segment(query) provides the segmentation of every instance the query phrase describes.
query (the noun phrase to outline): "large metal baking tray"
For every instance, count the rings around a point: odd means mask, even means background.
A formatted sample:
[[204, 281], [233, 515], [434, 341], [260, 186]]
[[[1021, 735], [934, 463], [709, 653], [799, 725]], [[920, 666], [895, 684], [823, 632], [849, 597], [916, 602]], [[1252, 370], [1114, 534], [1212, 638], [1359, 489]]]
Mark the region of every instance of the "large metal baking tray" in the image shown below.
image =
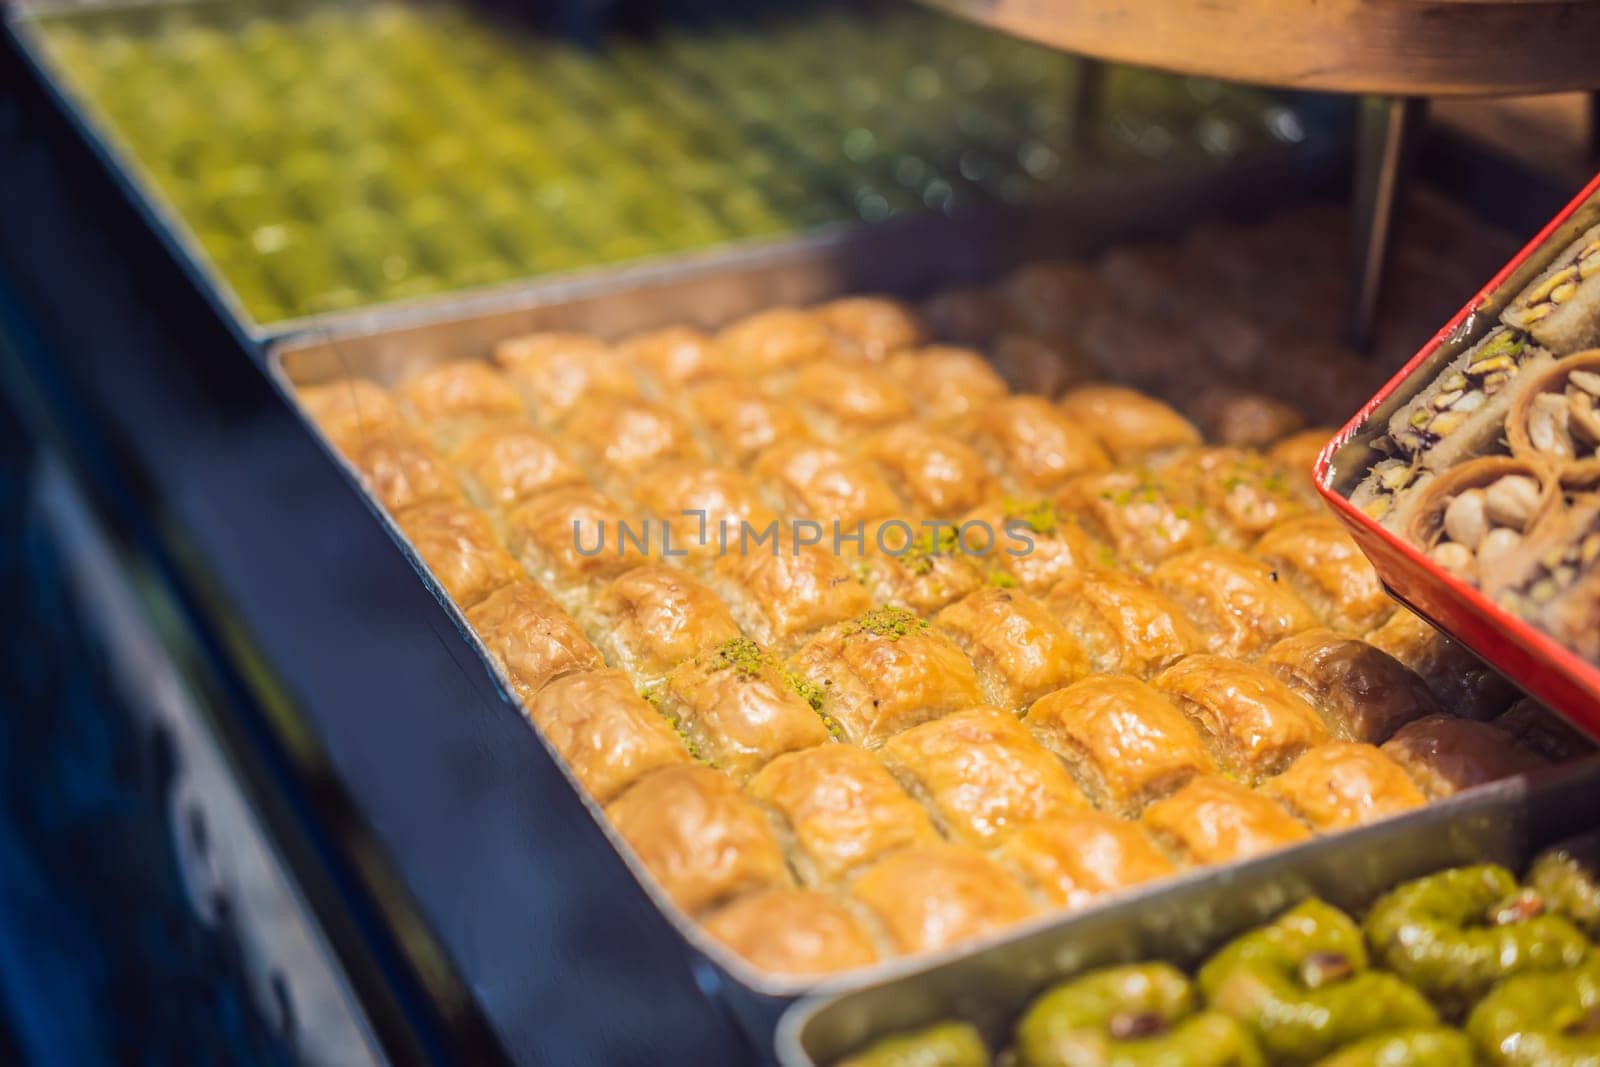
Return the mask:
[[[1072, 202], [1051, 209], [962, 222], [930, 219], [699, 257], [563, 286], [537, 285], [412, 308], [376, 312], [321, 326], [269, 347], [266, 371], [296, 412], [295, 387], [357, 375], [385, 383], [444, 359], [487, 358], [494, 343], [522, 331], [579, 330], [610, 338], [669, 324], [691, 322], [710, 327], [763, 307], [820, 300], [840, 293], [865, 290], [917, 296], [938, 285], [985, 280], [1033, 257], [1086, 254], [1114, 239], [1169, 233], [1199, 218], [1261, 209], [1313, 188], [1323, 169], [1274, 165], [1239, 169], [1198, 180], [1157, 175], [1084, 189]], [[778, 979], [754, 971], [709, 939], [668, 901], [630, 858], [640, 885], [681, 933], [690, 952], [706, 963], [706, 984], [721, 995], [759, 1047], [768, 1047], [778, 1015], [795, 997], [821, 987], [815, 983]], [[363, 491], [364, 499], [428, 585], [470, 645], [484, 653], [468, 626], [377, 502]], [[927, 956], [893, 961], [826, 983], [830, 987], [878, 981], [926, 965]], [[305, 424], [359, 490], [361, 481], [308, 419]], [[584, 798], [599, 831], [626, 856], [599, 807]], [[964, 946], [933, 957], [950, 960], [968, 954], [973, 946]], [[516, 705], [502, 679], [495, 679], [512, 716]], [[1230, 877], [1224, 869], [1194, 876], [1207, 882]]]
[[1225, 870], [1198, 870], [1173, 881], [1129, 892], [1110, 905], [1066, 919], [1039, 921], [962, 957], [859, 990], [807, 999], [785, 1014], [775, 1035], [778, 1058], [783, 1067], [810, 1067], [832, 1063], [878, 1037], [950, 1018], [968, 1019], [980, 1028], [993, 1049], [1007, 1046], [1014, 1021], [1032, 997], [1053, 982], [1097, 966], [1157, 958], [1190, 968], [1231, 937], [1314, 895], [1357, 914], [1395, 884], [1448, 866], [1495, 861], [1520, 870], [1539, 850], [1567, 837], [1600, 827], [1600, 757], [1576, 765], [1528, 779], [1509, 779], [1360, 830], [1322, 838]]
[[1386, 432], [1392, 414], [1430, 384], [1446, 364], [1491, 329], [1503, 308], [1566, 246], [1600, 219], [1600, 179], [1596, 178], [1458, 312], [1339, 432], [1320, 455], [1315, 474], [1320, 491], [1371, 560], [1391, 593], [1440, 627], [1502, 673], [1590, 733], [1600, 737], [1600, 669], [1442, 569], [1418, 549], [1353, 505], [1348, 497], [1374, 462], [1382, 458], [1373, 443]]
[[[196, 0], [18, 0], [0, 13], [0, 23], [73, 132], [90, 148], [122, 194], [187, 277], [248, 350], [257, 351], [271, 342], [330, 326], [345, 332], [360, 329], [374, 313], [393, 311], [425, 318], [450, 313], [462, 299], [481, 300], [488, 306], [524, 298], [531, 286], [550, 287], [549, 301], [562, 301], [571, 293], [593, 287], [606, 288], [619, 272], [633, 278], [674, 271], [681, 260], [717, 259], [729, 251], [750, 252], [758, 258], [764, 250], [783, 250], [798, 236], [826, 244], [851, 241], [861, 229], [893, 229], [898, 225], [842, 221], [801, 229], [788, 236], [748, 238], [698, 251], [660, 255], [629, 262], [606, 264], [418, 297], [377, 303], [349, 311], [335, 311], [264, 323], [257, 322], [208, 254], [185, 217], [163, 193], [153, 175], [129, 146], [100, 118], [92, 104], [51, 57], [38, 23], [41, 18], [122, 9], [181, 7]], [[1199, 180], [1223, 167], [1327, 165], [1344, 154], [1336, 133], [1339, 123], [1295, 110], [1301, 128], [1298, 143], [1267, 145], [1224, 162], [1199, 158], [1141, 170], [1164, 170], [1161, 179]], [[998, 203], [975, 206], [969, 216], [979, 223], [992, 212], [1007, 210]], [[1107, 163], [1090, 182], [1114, 176], [1114, 163]], [[936, 224], [943, 219], [932, 211], [926, 217]], [[1077, 202], [1078, 192], [1064, 194], [1069, 202]], [[1042, 193], [1045, 201], [1053, 200], [1057, 193]]]

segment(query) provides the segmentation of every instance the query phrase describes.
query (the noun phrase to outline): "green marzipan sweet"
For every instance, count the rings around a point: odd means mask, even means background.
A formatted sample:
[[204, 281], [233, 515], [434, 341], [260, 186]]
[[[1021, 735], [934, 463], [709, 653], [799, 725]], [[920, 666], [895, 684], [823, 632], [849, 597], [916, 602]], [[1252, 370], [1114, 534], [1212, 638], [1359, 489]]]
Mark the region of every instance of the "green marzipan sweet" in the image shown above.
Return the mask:
[[878, 1041], [862, 1052], [839, 1062], [838, 1067], [989, 1067], [990, 1055], [975, 1027], [965, 1023], [946, 1022], [909, 1033], [896, 1035]]
[[1600, 1062], [1600, 967], [1591, 963], [1577, 969], [1518, 975], [1504, 980], [1483, 998], [1469, 1016], [1466, 1029], [1490, 1063], [1510, 1067], [1593, 1067]]
[[1350, 1045], [1316, 1062], [1315, 1067], [1465, 1067], [1475, 1061], [1474, 1047], [1469, 1037], [1460, 1031], [1444, 1027], [1431, 1027], [1390, 1032], [1369, 1037]]

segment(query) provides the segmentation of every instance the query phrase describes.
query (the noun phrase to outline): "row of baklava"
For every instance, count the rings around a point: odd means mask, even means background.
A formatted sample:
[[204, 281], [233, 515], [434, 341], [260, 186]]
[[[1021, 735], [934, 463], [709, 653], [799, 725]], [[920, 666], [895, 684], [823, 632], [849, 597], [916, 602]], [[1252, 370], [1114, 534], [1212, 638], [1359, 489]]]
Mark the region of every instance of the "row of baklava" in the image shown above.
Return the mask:
[[[1165, 405], [1118, 386], [1082, 387], [1058, 401], [1011, 395], [975, 351], [919, 347], [921, 324], [893, 302], [856, 298], [811, 311], [771, 310], [709, 335], [674, 329], [612, 345], [551, 333], [506, 341], [491, 363], [459, 360], [418, 369], [391, 389], [353, 380], [301, 391], [309, 412], [359, 472], [459, 607], [542, 733], [671, 900], [764, 971], [815, 973], [859, 965], [886, 953], [931, 950], [1194, 863], [1224, 862], [1365, 821], [1546, 760], [1499, 726], [1440, 715], [1441, 700], [1487, 719], [1515, 694], [1386, 598], [1364, 559], [1331, 518], [1310, 511], [1304, 481], [1251, 450], [1204, 446], [1193, 426]], [[763, 528], [777, 518], [862, 527], [861, 549], [798, 544], [788, 525], [771, 547], [724, 551], [693, 536], [701, 525]], [[1033, 545], [1025, 555], [962, 553], [960, 524], [893, 551], [876, 534], [903, 515], [1019, 529]], [[649, 517], [667, 525], [681, 556], [616, 533]]]

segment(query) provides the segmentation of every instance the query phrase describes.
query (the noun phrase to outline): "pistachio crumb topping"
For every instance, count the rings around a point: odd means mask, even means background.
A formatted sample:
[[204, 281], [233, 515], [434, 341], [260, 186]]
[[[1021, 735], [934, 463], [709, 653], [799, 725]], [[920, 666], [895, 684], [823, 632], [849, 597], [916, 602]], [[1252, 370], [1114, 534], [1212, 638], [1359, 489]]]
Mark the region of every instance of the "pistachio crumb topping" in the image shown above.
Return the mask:
[[987, 582], [992, 586], [1003, 589], [1012, 589], [1017, 588], [1018, 584], [1015, 578], [1001, 570], [991, 570], [987, 576]]
[[764, 651], [753, 640], [741, 636], [727, 641], [718, 647], [712, 655], [708, 668], [712, 672], [731, 668], [737, 670], [741, 676], [749, 678], [757, 677], [761, 674], [768, 657]]
[[864, 632], [894, 640], [914, 631], [928, 628], [928, 623], [907, 609], [889, 605], [881, 605], [868, 611], [846, 627], [844, 632], [846, 636], [859, 632]]
[[1059, 516], [1052, 502], [1043, 498], [1032, 502], [1022, 501], [1008, 497], [1003, 501], [1004, 518], [1008, 521], [1020, 521], [1027, 525], [1033, 532], [1046, 536], [1054, 534], [1060, 521]]

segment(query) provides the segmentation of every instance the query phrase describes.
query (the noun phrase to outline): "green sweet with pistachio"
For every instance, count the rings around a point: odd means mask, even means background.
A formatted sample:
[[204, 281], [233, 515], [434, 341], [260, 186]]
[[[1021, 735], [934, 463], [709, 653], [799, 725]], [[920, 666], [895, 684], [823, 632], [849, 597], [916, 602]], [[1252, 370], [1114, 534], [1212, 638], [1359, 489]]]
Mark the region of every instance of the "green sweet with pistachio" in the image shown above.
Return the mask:
[[1461, 1067], [1475, 1063], [1475, 1053], [1471, 1039], [1460, 1031], [1445, 1027], [1426, 1027], [1388, 1032], [1363, 1039], [1317, 1061], [1313, 1067]]
[[1600, 1062], [1600, 967], [1590, 963], [1578, 968], [1542, 973], [1516, 975], [1501, 982], [1479, 1002], [1465, 1025], [1487, 1062], [1502, 1067], [1593, 1067]]
[[1550, 909], [1565, 916], [1592, 938], [1600, 933], [1600, 878], [1596, 877], [1596, 841], [1589, 839], [1581, 846], [1564, 846], [1549, 850], [1536, 860], [1526, 879], [1530, 888], [1541, 895]]
[[915, 1031], [881, 1039], [862, 1051], [839, 1062], [838, 1067], [989, 1067], [991, 1060], [987, 1049], [976, 1028], [966, 1023], [946, 1022]]

